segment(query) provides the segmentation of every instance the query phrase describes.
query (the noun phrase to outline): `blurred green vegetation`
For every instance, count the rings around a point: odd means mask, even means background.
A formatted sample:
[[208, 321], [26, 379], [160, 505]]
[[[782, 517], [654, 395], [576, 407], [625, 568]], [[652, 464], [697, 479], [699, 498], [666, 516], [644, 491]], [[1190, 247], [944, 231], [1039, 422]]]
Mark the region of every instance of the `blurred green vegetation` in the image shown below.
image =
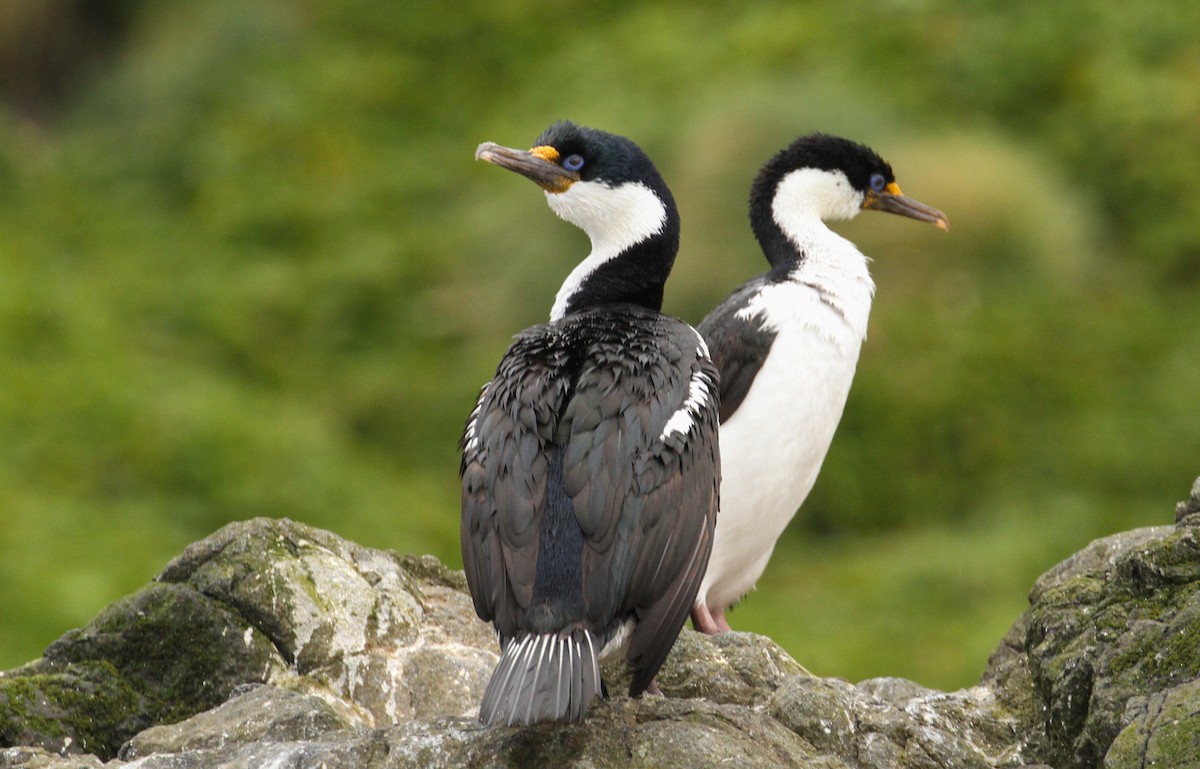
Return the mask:
[[98, 21], [104, 34], [78, 67], [22, 72], [20, 7], [75, 12], [89, 4], [44, 1], [5, 6], [0, 107], [0, 598], [0, 669], [17, 665], [149, 578], [179, 549], [229, 521], [259, 515], [299, 518], [372, 546], [433, 553], [457, 566], [457, 440], [462, 422], [514, 331], [544, 319], [558, 284], [588, 246], [580, 233], [553, 218], [535, 187], [471, 160], [480, 140], [527, 146], [550, 120], [564, 117], [633, 136], [656, 160], [680, 201], [685, 235], [665, 309], [693, 322], [763, 263], [748, 231], [744, 197], [758, 165], [797, 134], [819, 129], [866, 141], [892, 162], [904, 191], [949, 213], [950, 233], [870, 214], [838, 228], [872, 256], [879, 292], [855, 388], [817, 489], [780, 546], [757, 592], [732, 614], [734, 626], [769, 633], [814, 672], [853, 679], [894, 673], [942, 688], [972, 684], [1039, 573], [1099, 535], [1169, 521], [1200, 465], [1200, 6], [1189, 0], [1041, 4], [924, 2], [580, 3], [283, 2], [132, 3]]

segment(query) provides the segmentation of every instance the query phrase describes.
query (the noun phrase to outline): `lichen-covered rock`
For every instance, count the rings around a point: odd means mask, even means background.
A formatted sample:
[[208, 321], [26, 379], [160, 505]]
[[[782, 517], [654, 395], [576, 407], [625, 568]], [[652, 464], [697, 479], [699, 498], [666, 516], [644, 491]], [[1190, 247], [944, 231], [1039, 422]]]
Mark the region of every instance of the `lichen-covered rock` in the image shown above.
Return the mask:
[[476, 620], [468, 598], [444, 565], [361, 547], [325, 531], [291, 522], [258, 520], [230, 525], [189, 548], [164, 569], [158, 580], [185, 584], [233, 608], [272, 640], [291, 672], [361, 707], [366, 724], [383, 725], [410, 718], [469, 713], [475, 707], [497, 658], [494, 636], [486, 625]]
[[294, 742], [317, 739], [329, 733], [340, 732], [363, 734], [367, 730], [342, 703], [332, 704], [323, 698], [270, 685], [245, 688], [222, 705], [181, 722], [160, 725], [144, 730], [123, 746], [119, 757], [128, 760], [158, 753], [176, 754], [191, 751], [210, 751], [257, 742]]
[[457, 577], [435, 562], [362, 548], [321, 530], [293, 522], [259, 519], [230, 525], [186, 549], [145, 589], [110, 606], [85, 628], [67, 633], [32, 664], [0, 675], [0, 744], [36, 746], [58, 753], [90, 753], [110, 759], [127, 740], [152, 725], [176, 722], [223, 704], [239, 686], [271, 682], [341, 702], [365, 727], [473, 711], [497, 657], [493, 635], [475, 618]]
[[[681, 633], [656, 679], [663, 693], [672, 698], [702, 698], [721, 704], [761, 705], [781, 683], [790, 677], [807, 671], [770, 639], [748, 633], [733, 632], [717, 636], [707, 636], [684, 629]], [[626, 692], [632, 675], [619, 655], [613, 655], [602, 667], [605, 680], [611, 692]]]
[[274, 671], [284, 670], [269, 640], [225, 607], [184, 586], [155, 584], [108, 607], [85, 628], [67, 633], [48, 648], [41, 659], [0, 676], [0, 740], [5, 744], [35, 745], [55, 751], [110, 756], [132, 735], [159, 722], [178, 720], [222, 703], [239, 683], [266, 681]]
[[[1105, 765], [1131, 765], [1128, 751], [1160, 744], [1150, 734], [1178, 728], [1174, 723], [1152, 718], [1129, 704], [1179, 700], [1171, 691], [1200, 679], [1200, 514], [1200, 479], [1189, 501], [1177, 507], [1177, 525], [1135, 530], [1099, 540], [1047, 572], [1032, 588], [1030, 609], [1019, 619], [991, 660], [984, 679], [1033, 737], [1027, 746], [1051, 764], [1062, 769], [1088, 769]], [[1193, 744], [1200, 743], [1200, 731], [1190, 731]], [[1120, 754], [1106, 760], [1110, 747]]]
[[940, 767], [944, 769], [987, 769], [992, 767], [1025, 765], [1017, 723], [995, 707], [991, 691], [983, 687], [952, 693], [937, 692], [900, 679], [873, 679], [854, 686], [840, 679], [794, 676], [776, 690], [768, 706], [768, 711], [809, 743], [826, 752], [847, 758], [851, 767]]
[[497, 654], [489, 626], [475, 618], [463, 577], [435, 560], [368, 550], [306, 525], [261, 519], [233, 525], [190, 547], [147, 588], [107, 609], [86, 628], [66, 634], [35, 663], [0, 675], [0, 745], [0, 769], [254, 769], [265, 766], [383, 769], [555, 767], [783, 767], [837, 769], [1010, 769], [1048, 765], [1061, 769], [1200, 766], [1200, 480], [1189, 501], [1179, 506], [1176, 526], [1139, 530], [1100, 540], [1043, 575], [1030, 594], [1031, 605], [997, 648], [979, 687], [946, 694], [894, 677], [851, 683], [812, 676], [768, 639], [742, 632], [711, 638], [684, 629], [657, 678], [665, 696], [623, 697], [629, 676], [618, 660], [605, 663], [611, 698], [597, 702], [583, 724], [546, 724], [528, 728], [486, 728], [475, 719], [475, 709]]
[[94, 755], [84, 754], [64, 756], [49, 752], [42, 748], [19, 746], [7, 748], [0, 748], [0, 768], [19, 767], [23, 769], [100, 769], [102, 762]]
[[1152, 767], [1162, 769], [1200, 766], [1200, 681], [1193, 681], [1147, 696], [1135, 696], [1127, 703], [1124, 721], [1128, 724], [1116, 737], [1105, 758], [1104, 769], [1146, 769]]

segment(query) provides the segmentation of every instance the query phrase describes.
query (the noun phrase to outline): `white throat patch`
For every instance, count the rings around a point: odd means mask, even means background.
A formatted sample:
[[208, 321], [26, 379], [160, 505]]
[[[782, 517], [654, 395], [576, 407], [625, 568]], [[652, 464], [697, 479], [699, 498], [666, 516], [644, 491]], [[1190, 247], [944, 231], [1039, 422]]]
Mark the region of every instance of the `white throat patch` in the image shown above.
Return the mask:
[[582, 229], [591, 240], [592, 250], [588, 257], [575, 267], [559, 289], [550, 316], [551, 322], [562, 318], [571, 299], [590, 274], [603, 264], [632, 246], [662, 232], [667, 219], [667, 210], [659, 196], [643, 183], [626, 183], [616, 187], [595, 181], [581, 181], [573, 184], [563, 193], [545, 193], [549, 206], [558, 216]]
[[822, 221], [851, 219], [859, 213], [865, 196], [854, 189], [843, 172], [806, 168], [790, 172], [779, 183], [772, 204], [772, 217], [790, 238], [810, 229], [814, 218]]

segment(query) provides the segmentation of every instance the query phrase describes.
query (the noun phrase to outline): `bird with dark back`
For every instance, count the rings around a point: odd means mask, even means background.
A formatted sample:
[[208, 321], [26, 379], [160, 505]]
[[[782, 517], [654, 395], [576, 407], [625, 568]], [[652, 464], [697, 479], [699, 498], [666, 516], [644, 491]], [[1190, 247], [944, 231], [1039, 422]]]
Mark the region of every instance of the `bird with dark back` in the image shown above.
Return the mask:
[[478, 616], [495, 624], [502, 654], [481, 701], [480, 718], [487, 724], [523, 725], [546, 721], [580, 721], [603, 688], [599, 658], [623, 649], [632, 671], [631, 697], [648, 690], [689, 613], [707, 565], [717, 513], [719, 473], [717, 374], [700, 334], [685, 323], [660, 314], [663, 291], [678, 249], [679, 219], [673, 197], [649, 158], [629, 139], [561, 121], [548, 128], [530, 151], [480, 144], [475, 157], [522, 174], [542, 187], [552, 210], [587, 233], [593, 249], [570, 273], [556, 296], [548, 323], [523, 330], [503, 357], [494, 378], [483, 387], [462, 436], [462, 547], [466, 577]]

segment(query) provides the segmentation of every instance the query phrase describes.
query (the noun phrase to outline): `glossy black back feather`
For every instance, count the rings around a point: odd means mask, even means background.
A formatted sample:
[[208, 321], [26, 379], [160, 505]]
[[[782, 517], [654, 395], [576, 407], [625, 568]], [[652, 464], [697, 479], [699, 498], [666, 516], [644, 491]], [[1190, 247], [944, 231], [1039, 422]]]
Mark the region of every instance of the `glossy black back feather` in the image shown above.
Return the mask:
[[528, 629], [534, 633], [552, 633], [577, 620], [584, 614], [582, 571], [584, 537], [575, 514], [573, 502], [566, 491], [563, 477], [564, 447], [553, 443], [548, 452], [547, 477], [547, 493], [539, 527], [537, 558], [534, 577], [533, 602], [528, 611]]
[[[463, 557], [468, 583], [478, 614], [496, 625], [505, 653], [484, 700], [491, 718], [543, 719], [573, 717], [545, 704], [565, 679], [572, 681], [570, 698], [581, 696], [573, 687], [586, 686], [570, 664], [552, 661], [551, 641], [527, 641], [528, 637], [582, 638], [598, 651], [632, 620], [627, 659], [634, 669], [634, 694], [641, 692], [653, 678], [684, 623], [707, 564], [717, 506], [719, 476], [717, 371], [701, 348], [695, 331], [680, 322], [639, 306], [623, 304], [585, 310], [521, 333], [502, 361], [493, 380], [484, 389], [463, 435]], [[677, 429], [665, 429], [675, 415]]]

